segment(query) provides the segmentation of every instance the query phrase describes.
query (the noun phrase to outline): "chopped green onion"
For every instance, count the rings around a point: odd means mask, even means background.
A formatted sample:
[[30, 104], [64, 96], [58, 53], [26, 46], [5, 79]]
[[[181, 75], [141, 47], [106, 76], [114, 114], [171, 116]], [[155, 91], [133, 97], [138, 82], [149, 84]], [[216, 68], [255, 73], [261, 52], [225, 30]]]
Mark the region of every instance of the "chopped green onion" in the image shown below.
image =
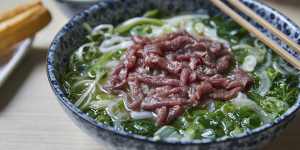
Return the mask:
[[88, 23], [83, 23], [83, 27], [90, 33], [94, 30], [93, 29]]
[[177, 139], [177, 140], [182, 138], [182, 135], [180, 135], [176, 128], [175, 128], [171, 126], [164, 126], [162, 127], [157, 131], [154, 133], [154, 139], [158, 140], [162, 140], [163, 139], [168, 140]]

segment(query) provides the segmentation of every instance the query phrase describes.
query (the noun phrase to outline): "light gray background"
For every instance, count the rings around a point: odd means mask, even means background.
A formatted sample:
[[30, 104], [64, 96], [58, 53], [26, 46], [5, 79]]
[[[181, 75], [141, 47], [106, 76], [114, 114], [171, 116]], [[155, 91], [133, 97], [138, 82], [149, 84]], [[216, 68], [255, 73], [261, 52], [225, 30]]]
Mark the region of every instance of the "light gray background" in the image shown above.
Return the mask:
[[[53, 15], [53, 21], [48, 27], [37, 35], [33, 47], [4, 85], [0, 90], [0, 149], [3, 150], [104, 150], [103, 146], [99, 145], [92, 139], [82, 132], [69, 120], [56, 101], [55, 97], [49, 86], [46, 75], [46, 51], [54, 35], [62, 25], [66, 22], [66, 18], [58, 11], [52, 0], [44, 0], [51, 11]], [[287, 130], [275, 141], [268, 145], [265, 149], [270, 150], [293, 149], [299, 149], [300, 145], [300, 112], [298, 112], [298, 117], [289, 125]], [[294, 0], [284, 0], [268, 0], [267, 2], [288, 16], [297, 23], [300, 24], [300, 1]], [[1, 0], [0, 11], [7, 9], [19, 3], [25, 2], [28, 0]]]

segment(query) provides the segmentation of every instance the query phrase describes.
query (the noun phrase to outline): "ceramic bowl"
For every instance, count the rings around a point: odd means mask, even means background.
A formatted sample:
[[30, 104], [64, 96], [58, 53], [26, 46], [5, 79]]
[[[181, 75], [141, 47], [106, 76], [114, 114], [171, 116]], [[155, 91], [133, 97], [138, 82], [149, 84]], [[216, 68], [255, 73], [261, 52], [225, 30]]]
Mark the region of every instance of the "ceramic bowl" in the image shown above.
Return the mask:
[[54, 0], [55, 4], [56, 2], [58, 6], [63, 13], [69, 17], [71, 17], [83, 10], [96, 3], [98, 3], [96, 2], [100, 0]]
[[[255, 129], [234, 137], [225, 138], [214, 140], [200, 140], [180, 142], [164, 141], [155, 141], [151, 138], [140, 136], [118, 131], [97, 122], [83, 113], [70, 102], [63, 89], [60, 82], [70, 55], [74, 50], [84, 43], [87, 33], [82, 26], [83, 23], [88, 23], [93, 26], [103, 23], [117, 24], [129, 18], [139, 16], [149, 9], [160, 9], [175, 14], [182, 12], [194, 12], [200, 9], [203, 9], [212, 15], [223, 15], [207, 0], [112, 0], [108, 1], [102, 1], [77, 15], [72, 18], [59, 32], [54, 39], [49, 49], [48, 56], [48, 62], [47, 67], [49, 82], [62, 107], [77, 125], [89, 135], [93, 137], [104, 146], [107, 146], [107, 149], [114, 149], [121, 150], [125, 149], [142, 150], [196, 150], [200, 149], [211, 150], [241, 150], [256, 149], [261, 147], [268, 143], [278, 135], [295, 116], [295, 112], [299, 109], [300, 103], [300, 97], [296, 102], [288, 111], [278, 118], [272, 123], [267, 124]], [[300, 31], [298, 26], [277, 11], [262, 3], [257, 1], [247, 0], [241, 0], [253, 10], [291, 38], [300, 44]], [[272, 35], [262, 27], [258, 25], [248, 18], [247, 19], [254, 25], [290, 53], [299, 59], [300, 56], [293, 52], [283, 43]]]

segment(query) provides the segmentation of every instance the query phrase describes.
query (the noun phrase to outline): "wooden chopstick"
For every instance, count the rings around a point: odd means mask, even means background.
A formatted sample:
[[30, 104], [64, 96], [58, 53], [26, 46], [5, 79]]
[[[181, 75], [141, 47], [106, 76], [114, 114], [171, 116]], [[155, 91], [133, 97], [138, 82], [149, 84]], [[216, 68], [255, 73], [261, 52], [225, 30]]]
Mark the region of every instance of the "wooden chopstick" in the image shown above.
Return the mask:
[[33, 35], [44, 27], [50, 22], [51, 18], [51, 16], [47, 8], [46, 9], [40, 1], [35, 1], [35, 2], [19, 6], [1, 15], [4, 19], [0, 23], [0, 56], [4, 56], [8, 55], [11, 51], [11, 47], [15, 44]]
[[265, 35], [248, 22], [238, 14], [220, 0], [210, 0], [211, 2], [223, 12], [229, 16], [248, 31], [256, 36], [256, 37], [270, 48], [285, 60], [299, 70], [300, 70], [300, 61], [286, 51], [275, 43], [275, 42], [271, 40]]
[[277, 29], [264, 19], [258, 15], [249, 8], [239, 0], [228, 0], [229, 3], [251, 18], [261, 25], [265, 28], [272, 32], [275, 35], [280, 39], [283, 41], [297, 52], [300, 53], [300, 47], [297, 43], [292, 40], [286, 35]]

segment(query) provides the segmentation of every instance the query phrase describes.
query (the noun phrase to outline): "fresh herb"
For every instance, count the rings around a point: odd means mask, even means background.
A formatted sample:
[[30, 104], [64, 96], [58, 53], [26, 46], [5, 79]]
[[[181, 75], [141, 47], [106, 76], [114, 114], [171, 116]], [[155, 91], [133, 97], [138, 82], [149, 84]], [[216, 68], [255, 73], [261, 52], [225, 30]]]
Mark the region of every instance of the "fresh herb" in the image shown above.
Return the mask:
[[130, 133], [146, 136], [153, 136], [154, 133], [158, 128], [155, 124], [153, 120], [149, 120], [145, 119], [143, 120], [130, 120], [123, 123], [124, 129], [126, 131]]

